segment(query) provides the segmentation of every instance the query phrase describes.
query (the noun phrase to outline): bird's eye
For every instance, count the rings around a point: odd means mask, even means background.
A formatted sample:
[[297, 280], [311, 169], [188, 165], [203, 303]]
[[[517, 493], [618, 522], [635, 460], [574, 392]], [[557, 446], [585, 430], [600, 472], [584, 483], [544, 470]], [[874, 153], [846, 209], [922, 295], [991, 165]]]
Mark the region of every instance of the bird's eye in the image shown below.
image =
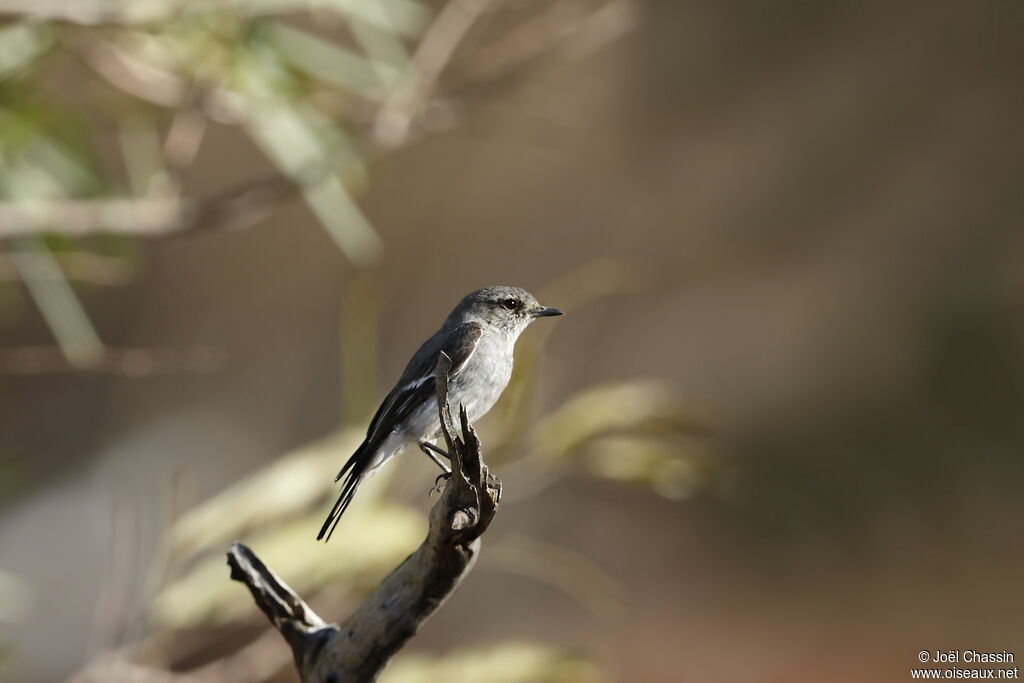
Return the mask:
[[520, 304], [518, 300], [512, 298], [508, 298], [500, 301], [501, 306], [509, 310], [513, 311], [519, 308]]

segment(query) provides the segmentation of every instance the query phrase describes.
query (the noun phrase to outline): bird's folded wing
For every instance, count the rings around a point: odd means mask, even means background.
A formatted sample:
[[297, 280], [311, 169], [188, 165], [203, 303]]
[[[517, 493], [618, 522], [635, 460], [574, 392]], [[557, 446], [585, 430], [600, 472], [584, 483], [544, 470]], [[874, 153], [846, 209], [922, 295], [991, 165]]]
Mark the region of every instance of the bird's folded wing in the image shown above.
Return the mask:
[[476, 323], [465, 323], [452, 330], [443, 329], [421, 346], [408, 365], [398, 383], [384, 400], [371, 421], [367, 434], [367, 442], [382, 441], [416, 409], [435, 395], [434, 375], [439, 352], [443, 351], [451, 358], [452, 364], [448, 378], [453, 378], [459, 374], [475, 351], [483, 334], [483, 327]]

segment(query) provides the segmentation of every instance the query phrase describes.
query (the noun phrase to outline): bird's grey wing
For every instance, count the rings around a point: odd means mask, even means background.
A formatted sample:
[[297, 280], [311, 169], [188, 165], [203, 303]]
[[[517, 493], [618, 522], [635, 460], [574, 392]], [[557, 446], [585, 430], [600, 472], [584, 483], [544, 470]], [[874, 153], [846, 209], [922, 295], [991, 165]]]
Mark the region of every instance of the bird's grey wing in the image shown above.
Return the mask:
[[475, 351], [484, 331], [479, 323], [465, 323], [450, 331], [442, 330], [421, 346], [404, 371], [398, 383], [385, 399], [372, 420], [367, 432], [367, 441], [382, 440], [419, 406], [434, 396], [435, 392], [434, 376], [439, 352], [444, 351], [452, 361], [449, 377], [453, 378], [459, 374]]
[[439, 352], [444, 351], [453, 361], [448, 377], [454, 377], [462, 370], [475, 351], [483, 332], [483, 327], [475, 323], [467, 323], [450, 330], [444, 328], [422, 345], [408, 365], [397, 385], [385, 398], [371, 422], [365, 440], [348, 460], [338, 474], [335, 481], [345, 478], [339, 497], [321, 528], [317, 539], [329, 538], [345, 510], [351, 502], [360, 483], [382, 443], [415, 409], [431, 399], [435, 393], [434, 375]]

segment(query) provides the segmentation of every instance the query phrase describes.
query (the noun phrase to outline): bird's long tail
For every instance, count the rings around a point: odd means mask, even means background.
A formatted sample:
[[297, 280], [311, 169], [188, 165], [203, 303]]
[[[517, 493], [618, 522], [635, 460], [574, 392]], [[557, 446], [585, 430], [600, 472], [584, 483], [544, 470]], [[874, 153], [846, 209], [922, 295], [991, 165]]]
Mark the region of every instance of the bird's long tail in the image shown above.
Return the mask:
[[364, 474], [369, 463], [371, 448], [365, 440], [347, 461], [336, 477], [335, 482], [344, 479], [340, 494], [321, 528], [316, 539], [329, 541], [341, 517], [353, 499], [359, 485], [364, 478]]

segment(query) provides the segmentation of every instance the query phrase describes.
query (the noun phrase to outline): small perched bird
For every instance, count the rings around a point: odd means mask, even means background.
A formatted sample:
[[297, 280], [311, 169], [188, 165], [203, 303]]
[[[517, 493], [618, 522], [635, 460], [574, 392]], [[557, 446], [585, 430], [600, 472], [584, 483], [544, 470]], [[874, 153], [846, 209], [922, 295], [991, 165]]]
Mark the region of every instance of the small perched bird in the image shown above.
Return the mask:
[[455, 405], [464, 404], [470, 421], [478, 419], [488, 412], [508, 384], [512, 372], [514, 344], [521, 333], [535, 318], [562, 315], [560, 310], [542, 305], [528, 292], [518, 287], [492, 286], [471, 293], [464, 297], [449, 315], [439, 330], [418, 349], [370, 422], [365, 439], [341, 469], [335, 480], [345, 479], [340, 494], [316, 539], [329, 538], [360, 484], [411, 443], [430, 446], [440, 433], [434, 375], [439, 354], [443, 351], [450, 357], [449, 398]]

